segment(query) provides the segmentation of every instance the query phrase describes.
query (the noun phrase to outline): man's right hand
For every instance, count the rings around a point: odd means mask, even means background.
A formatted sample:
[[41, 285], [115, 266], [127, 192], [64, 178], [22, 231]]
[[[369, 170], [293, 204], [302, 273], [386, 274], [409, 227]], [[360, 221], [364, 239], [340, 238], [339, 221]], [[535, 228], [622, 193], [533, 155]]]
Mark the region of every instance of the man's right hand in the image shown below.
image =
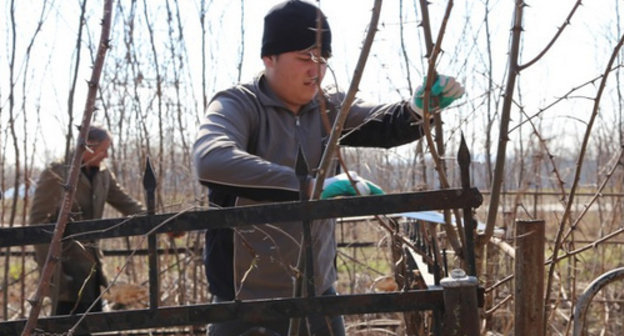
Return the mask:
[[323, 190], [320, 196], [320, 199], [327, 199], [339, 196], [354, 196], [358, 195], [363, 196], [384, 194], [383, 190], [375, 184], [365, 179], [358, 176], [356, 172], [349, 171], [349, 174], [353, 181], [357, 189], [357, 193], [346, 173], [342, 173], [333, 177], [331, 177], [325, 180], [323, 186]]

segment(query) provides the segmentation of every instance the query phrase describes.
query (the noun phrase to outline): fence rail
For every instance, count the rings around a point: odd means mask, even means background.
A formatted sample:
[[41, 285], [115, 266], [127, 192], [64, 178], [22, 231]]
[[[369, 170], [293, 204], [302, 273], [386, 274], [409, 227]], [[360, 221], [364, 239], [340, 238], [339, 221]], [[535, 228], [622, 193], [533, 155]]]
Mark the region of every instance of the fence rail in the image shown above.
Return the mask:
[[[358, 216], [416, 211], [422, 211], [469, 207], [479, 207], [483, 199], [476, 187], [468, 190], [460, 189], [450, 189], [433, 191], [347, 198], [331, 200], [321, 200], [305, 202], [288, 202], [230, 208], [202, 210], [177, 213], [157, 214], [152, 216], [142, 215], [125, 218], [80, 221], [68, 223], [64, 236], [84, 240], [144, 235], [150, 232], [157, 233], [189, 231], [228, 227], [232, 228], [272, 222], [282, 222]], [[0, 228], [0, 247], [18, 246], [50, 242], [55, 224], [43, 224], [24, 227]]]
[[[92, 313], [42, 318], [37, 321], [37, 332], [64, 332], [75, 326], [77, 333], [128, 330], [199, 325], [236, 319], [252, 322], [304, 317], [312, 314], [337, 315], [415, 311], [432, 311], [434, 318], [434, 334], [444, 336], [459, 333], [472, 336], [479, 335], [477, 304], [482, 304], [483, 291], [478, 288], [478, 280], [473, 276], [452, 276], [441, 281], [442, 286], [435, 285], [423, 290], [406, 289], [400, 292], [295, 298], [279, 298], [169, 307], [159, 306], [157, 250], [155, 244], [150, 244], [148, 251], [151, 260], [149, 272], [150, 296], [150, 309]], [[470, 275], [475, 275], [475, 270], [472, 209], [481, 205], [483, 198], [478, 190], [469, 186], [468, 167], [471, 161], [463, 137], [457, 160], [461, 168], [462, 188], [410, 193], [402, 193], [337, 199], [278, 203], [229, 208], [191, 211], [176, 213], [139, 215], [126, 218], [95, 220], [68, 223], [63, 239], [87, 240], [146, 235], [154, 241], [156, 234], [222, 228], [233, 228], [275, 222], [291, 222], [295, 225], [318, 219], [350, 217], [448, 209], [462, 209], [464, 213], [466, 245], [464, 252]], [[55, 227], [54, 223], [0, 229], [0, 248], [45, 243], [49, 243]], [[25, 324], [25, 320], [0, 322], [0, 335], [19, 334]], [[146, 186], [147, 196], [154, 191]], [[447, 313], [458, 311], [465, 312], [461, 314]], [[430, 248], [436, 244], [423, 244]]]
[[[153, 310], [149, 309], [99, 313], [91, 313], [87, 315], [76, 330], [77, 333], [88, 332], [109, 331], [112, 325], [117, 331], [150, 328], [170, 327], [184, 325], [196, 325], [238, 319], [250, 322], [266, 321], [294, 317], [302, 317], [314, 313], [333, 315], [339, 315], [409, 311], [414, 310], [438, 310], [443, 299], [443, 288], [434, 288], [426, 290], [414, 290], [405, 292], [373, 294], [329, 296], [306, 298], [291, 298], [259, 300], [158, 308]], [[83, 314], [77, 314], [72, 316], [49, 317], [39, 319], [38, 328], [47, 332], [58, 332], [67, 331], [76, 324]], [[18, 335], [25, 324], [24, 320], [0, 323], [0, 335]]]

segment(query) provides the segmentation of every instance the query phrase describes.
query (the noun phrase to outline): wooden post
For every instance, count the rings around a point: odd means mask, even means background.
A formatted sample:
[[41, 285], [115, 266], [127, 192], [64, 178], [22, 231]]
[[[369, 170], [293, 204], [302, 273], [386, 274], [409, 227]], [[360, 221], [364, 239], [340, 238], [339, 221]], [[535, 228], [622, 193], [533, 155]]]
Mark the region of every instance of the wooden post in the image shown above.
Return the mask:
[[453, 269], [450, 273], [451, 276], [441, 280], [440, 283], [444, 290], [443, 294], [444, 302], [444, 316], [443, 321], [442, 336], [479, 336], [479, 318], [477, 294], [478, 279], [473, 276], [467, 276], [464, 270], [460, 269]]
[[514, 296], [515, 300], [514, 327], [514, 336], [529, 335], [544, 336], [544, 322], [543, 318], [544, 306], [544, 278], [545, 270], [544, 266], [545, 232], [545, 222], [542, 220], [516, 221], [516, 248], [515, 271], [515, 283]]

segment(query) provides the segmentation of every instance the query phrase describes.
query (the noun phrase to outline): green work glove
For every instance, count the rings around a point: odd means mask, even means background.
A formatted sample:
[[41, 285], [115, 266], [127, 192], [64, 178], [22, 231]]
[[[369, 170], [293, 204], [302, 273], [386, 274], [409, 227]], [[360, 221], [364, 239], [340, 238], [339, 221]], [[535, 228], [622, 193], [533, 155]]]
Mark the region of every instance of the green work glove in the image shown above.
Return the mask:
[[[438, 75], [431, 88], [429, 112], [433, 112], [439, 109], [445, 108], [448, 106], [454, 101], [462, 96], [465, 92], [463, 86], [452, 77], [443, 75]], [[418, 87], [411, 98], [410, 102], [410, 106], [415, 112], [421, 116], [423, 116], [423, 104], [424, 92], [426, 84], [426, 76], [422, 84]]]
[[[340, 174], [325, 180], [323, 186], [323, 190], [320, 196], [321, 199], [327, 199], [339, 196], [354, 196], [358, 195], [356, 191], [345, 173]], [[378, 186], [371, 182], [358, 176], [357, 173], [349, 171], [349, 174], [355, 183], [357, 190], [359, 191], [359, 195], [364, 196], [373, 195], [379, 195], [384, 194], [383, 190]]]

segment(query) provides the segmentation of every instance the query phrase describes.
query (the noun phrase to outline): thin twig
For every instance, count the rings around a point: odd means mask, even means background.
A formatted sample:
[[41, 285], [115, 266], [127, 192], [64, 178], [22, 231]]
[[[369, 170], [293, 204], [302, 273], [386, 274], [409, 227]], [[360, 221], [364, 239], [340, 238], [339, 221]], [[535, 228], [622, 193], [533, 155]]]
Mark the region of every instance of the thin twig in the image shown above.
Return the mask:
[[485, 315], [488, 316], [492, 315], [495, 312], [505, 304], [513, 298], [513, 295], [508, 295], [502, 300], [500, 302], [493, 306], [489, 309], [485, 311]]
[[[149, 18], [147, 1], [144, 0], [144, 14], [147, 30], [148, 28], [149, 37], [154, 65], [154, 69], [156, 76], [156, 92], [158, 123], [158, 170], [156, 173], [158, 179], [157, 184], [159, 185], [163, 185], [164, 171], [164, 148], [165, 136], [163, 116], [164, 111], [163, 106], [163, 92], [162, 88], [163, 78], [161, 74], [159, 59], [156, 47], [154, 30]], [[163, 206], [163, 201], [162, 188], [159, 188], [157, 194], [157, 204], [161, 210]]]
[[[9, 82], [10, 86], [9, 91], [9, 125], [14, 147], [15, 159], [15, 169], [14, 186], [15, 194], [12, 201], [11, 206], [9, 222], [9, 227], [13, 227], [17, 209], [17, 204], [19, 197], [17, 196], [20, 185], [20, 159], [18, 139], [15, 130], [15, 101], [14, 97], [15, 87], [15, 81], [14, 77], [15, 67], [15, 57], [17, 44], [16, 31], [17, 25], [15, 19], [15, 5], [13, 0], [12, 0], [10, 6], [11, 30], [11, 51], [9, 73]], [[9, 276], [10, 246], [6, 252], [3, 276], [3, 283], [6, 288]], [[4, 319], [8, 321], [8, 290], [3, 293], [3, 311]]]
[[565, 241], [568, 237], [576, 228], [580, 222], [588, 212], [591, 206], [598, 198], [602, 197], [602, 192], [618, 166], [620, 161], [624, 155], [624, 147], [622, 147], [619, 152], [615, 157], [614, 163], [612, 167], [607, 174], [605, 178], [597, 190], [594, 195], [585, 206], [583, 210], [571, 225], [571, 226], [563, 237], [562, 241]]
[[582, 1], [581, 0], [577, 0], [561, 27], [560, 26], [558, 30], [551, 40], [543, 50], [534, 58], [530, 61], [525, 64], [518, 66], [518, 71], [521, 71], [537, 62], [540, 58], [544, 56], [548, 50], [552, 47], [564, 30], [566, 26], [570, 25], [570, 21], [572, 17], [580, 6]]
[[[435, 45], [430, 45], [431, 36], [431, 32], [426, 1], [421, 1], [421, 10], [423, 13], [423, 20], [422, 24], [425, 34], [425, 40], [427, 41], [428, 67], [424, 92], [423, 103], [423, 128], [426, 141], [430, 150], [435, 167], [438, 172], [439, 177], [442, 188], [448, 188], [450, 185], [447, 178], [443, 161], [440, 156], [444, 153], [441, 128], [437, 128], [441, 124], [440, 120], [436, 120], [437, 135], [438, 142], [437, 151], [431, 133], [430, 118], [433, 116], [439, 118], [439, 115], [435, 114], [429, 109], [431, 98], [431, 88], [435, 80], [436, 75], [435, 64], [438, 56], [441, 50], [442, 41], [453, 5], [453, 1], [449, 0], [445, 12]], [[460, 243], [457, 237], [457, 232], [462, 232], [461, 227], [461, 220], [458, 212], [454, 210], [457, 226], [457, 230], [451, 225], [444, 226], [449, 243], [453, 248], [457, 255], [462, 256], [463, 252], [462, 246], [465, 246], [463, 235], [459, 235]], [[445, 221], [450, 224], [450, 220], [447, 220], [445, 211]]]
[[179, 216], [189, 211], [193, 210], [193, 206], [191, 208], [183, 210], [162, 222], [146, 233], [142, 235], [140, 240], [137, 242], [135, 242], [137, 247], [133, 249], [126, 259], [125, 263], [123, 264], [108, 285], [100, 294], [91, 304], [82, 315], [78, 320], [70, 329], [75, 330], [78, 326], [84, 319], [87, 315], [103, 297], [112, 287], [116, 283], [118, 278], [131, 263], [131, 262], [138, 251], [139, 247], [143, 245], [148, 237], [149, 236], [154, 233], [154, 231], [161, 227], [165, 224]]
[[[572, 97], [572, 93], [577, 91], [588, 85], [592, 85], [604, 76], [602, 74], [590, 80], [571, 89], [563, 95], [548, 105], [539, 109], [536, 113], [530, 116], [527, 115], [528, 119], [520, 122], [516, 125], [509, 129], [508, 134], [510, 134], [520, 127], [525, 123], [538, 116], [547, 110], [553, 107], [559, 103]], [[608, 72], [613, 72], [623, 67], [624, 65], [620, 64], [621, 65], [616, 65]]]

